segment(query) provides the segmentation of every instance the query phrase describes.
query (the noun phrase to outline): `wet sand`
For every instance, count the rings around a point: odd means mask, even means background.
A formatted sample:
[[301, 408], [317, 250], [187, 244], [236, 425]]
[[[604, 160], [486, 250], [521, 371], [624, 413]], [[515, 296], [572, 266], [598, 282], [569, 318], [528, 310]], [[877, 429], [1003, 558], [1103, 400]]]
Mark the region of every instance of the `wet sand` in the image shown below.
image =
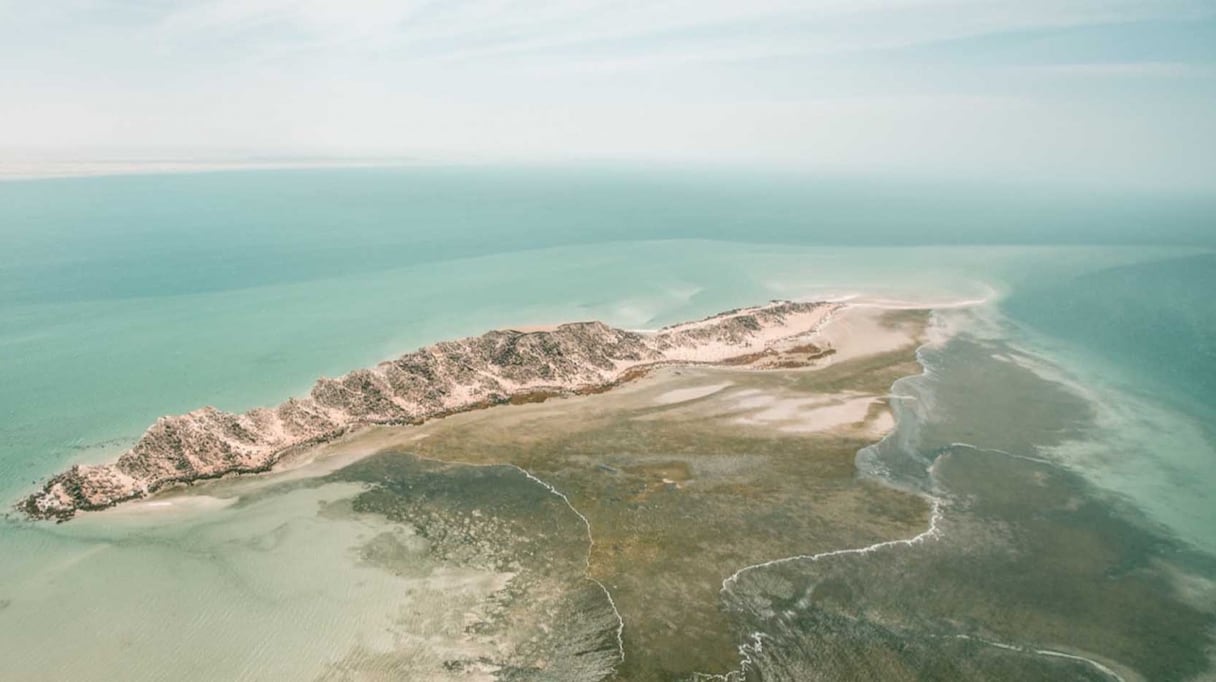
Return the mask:
[[[787, 556], [861, 546], [913, 536], [927, 528], [930, 509], [925, 499], [857, 478], [853, 463], [858, 450], [880, 438], [892, 420], [884, 398], [893, 380], [920, 371], [913, 355], [927, 323], [925, 313], [866, 311], [829, 324], [829, 329], [862, 323], [881, 330], [887, 341], [862, 351], [830, 357], [810, 369], [666, 368], [606, 394], [497, 408], [453, 416], [417, 427], [371, 429], [333, 449], [379, 449], [382, 453], [332, 475], [343, 480], [363, 480], [374, 487], [356, 502], [356, 508], [416, 522], [419, 504], [402, 473], [427, 463], [475, 467], [517, 466], [568, 500], [571, 518], [581, 516], [589, 527], [586, 576], [605, 588], [620, 619], [624, 659], [616, 669], [622, 680], [682, 679], [697, 673], [725, 674], [739, 667], [738, 646], [745, 638], [721, 608], [723, 581], [743, 567]], [[472, 491], [452, 491], [463, 499]]]
[[[1161, 533], [1126, 505], [1048, 460], [1051, 447], [1083, 434], [1093, 415], [1084, 399], [1005, 358], [1009, 348], [964, 337], [918, 349], [929, 330], [925, 311], [862, 309], [835, 317], [823, 333], [790, 350], [790, 358], [765, 356], [766, 367], [664, 367], [601, 394], [523, 402], [449, 416], [417, 426], [376, 427], [294, 454], [273, 473], [208, 482], [90, 516], [72, 527], [198, 523], [219, 514], [234, 519], [296, 499], [288, 525], [359, 529], [352, 545], [303, 544], [348, 556], [354, 568], [401, 586], [381, 612], [386, 624], [321, 661], [318, 679], [683, 680], [1118, 680], [1203, 679], [1216, 609], [1212, 563]], [[247, 544], [272, 547], [282, 542], [276, 529]], [[318, 499], [315, 513], [299, 506]]]

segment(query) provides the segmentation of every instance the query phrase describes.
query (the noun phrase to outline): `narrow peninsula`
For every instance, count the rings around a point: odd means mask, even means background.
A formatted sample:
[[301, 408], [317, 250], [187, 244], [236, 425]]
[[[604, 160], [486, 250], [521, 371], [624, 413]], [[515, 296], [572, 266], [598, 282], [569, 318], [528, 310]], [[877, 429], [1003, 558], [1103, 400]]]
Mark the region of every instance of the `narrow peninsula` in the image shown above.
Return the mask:
[[549, 397], [599, 392], [638, 377], [656, 367], [681, 364], [738, 365], [789, 368], [810, 364], [830, 351], [807, 340], [841, 305], [837, 303], [776, 301], [762, 306], [735, 310], [651, 332], [628, 331], [597, 322], [567, 323], [542, 331], [497, 330], [475, 337], [439, 343], [339, 378], [319, 380], [306, 398], [293, 398], [274, 408], [257, 408], [238, 415], [210, 407], [157, 420], [131, 448], [110, 465], [77, 465], [49, 479], [41, 490], [18, 503], [19, 509], [33, 518], [68, 520], [78, 511], [101, 510], [176, 485], [233, 474], [266, 472], [291, 450], [328, 441], [359, 427], [419, 424], [438, 417], [499, 404], [535, 402]]

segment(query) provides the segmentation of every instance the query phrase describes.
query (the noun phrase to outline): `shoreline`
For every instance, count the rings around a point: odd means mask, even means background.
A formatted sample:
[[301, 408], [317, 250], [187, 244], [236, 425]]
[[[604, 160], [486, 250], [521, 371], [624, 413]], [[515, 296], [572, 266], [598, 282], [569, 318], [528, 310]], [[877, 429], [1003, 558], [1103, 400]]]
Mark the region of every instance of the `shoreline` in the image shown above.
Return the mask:
[[[360, 480], [370, 487], [355, 509], [412, 524], [427, 516], [415, 508], [427, 487], [413, 473], [419, 460], [454, 468], [513, 469], [561, 496], [593, 529], [587, 578], [605, 586], [625, 627], [621, 638], [629, 654], [617, 670], [624, 679], [699, 679], [698, 671], [728, 672], [740, 666], [730, 620], [719, 607], [722, 582], [744, 567], [787, 557], [898, 542], [922, 532], [933, 520], [933, 506], [922, 496], [857, 478], [854, 461], [858, 450], [886, 437], [892, 416], [886, 400], [893, 379], [921, 371], [914, 354], [924, 338], [927, 313], [857, 307], [842, 310], [812, 334], [784, 347], [841, 340], [835, 352], [806, 367], [783, 368], [778, 356], [766, 368], [729, 364], [668, 366], [604, 394], [464, 413], [411, 428], [374, 427], [341, 443], [304, 453], [302, 465], [313, 467], [331, 455], [350, 454], [360, 459], [336, 474], [336, 480]], [[840, 420], [834, 406], [850, 406], [862, 397], [872, 402], [871, 409]], [[484, 510], [495, 496], [444, 492], [475, 496], [469, 506]], [[770, 525], [774, 516], [784, 519], [783, 532], [773, 535]], [[690, 623], [686, 628], [668, 629], [670, 622]]]
[[478, 337], [442, 342], [336, 379], [321, 378], [306, 398], [292, 398], [274, 408], [257, 408], [237, 415], [206, 407], [183, 415], [159, 418], [130, 449], [108, 465], [77, 465], [55, 476], [15, 506], [29, 518], [67, 521], [78, 511], [96, 511], [148, 496], [162, 489], [235, 474], [267, 472], [292, 451], [331, 442], [362, 426], [414, 425], [453, 414], [500, 405], [543, 401], [551, 397], [599, 393], [635, 379], [655, 369], [672, 365], [712, 365], [784, 368], [812, 365], [830, 350], [791, 342], [815, 333], [846, 305], [841, 303], [776, 301], [760, 306], [738, 309], [644, 333], [625, 331], [597, 322], [566, 323], [543, 331], [494, 330]]
[[[278, 497], [285, 481], [309, 479], [362, 485], [349, 499], [326, 494], [328, 514], [371, 515], [407, 526], [438, 543], [435, 555], [474, 563], [528, 547], [518, 558], [531, 572], [508, 597], [525, 628], [555, 625], [533, 601], [589, 594], [603, 620], [594, 653], [628, 679], [686, 678], [704, 670], [727, 674], [741, 665], [730, 619], [719, 607], [722, 582], [745, 567], [793, 556], [897, 542], [921, 532], [934, 513], [922, 497], [856, 478], [854, 455], [891, 429], [890, 380], [916, 372], [915, 349], [924, 342], [928, 314], [861, 306], [835, 309], [813, 324], [764, 326], [752, 332], [780, 349], [749, 364], [694, 362], [666, 363], [611, 391], [574, 395], [555, 401], [520, 401], [508, 409], [470, 410], [414, 426], [364, 424], [322, 446], [296, 448], [278, 458], [268, 476], [230, 476], [203, 486], [175, 486], [161, 494], [85, 516], [80, 530], [180, 523], [246, 501], [252, 506]], [[504, 483], [524, 478], [558, 499], [559, 519], [587, 541], [561, 544], [549, 529], [521, 545], [469, 539], [452, 525], [470, 517], [535, 521], [527, 487]], [[553, 573], [558, 549], [578, 558], [578, 573]], [[555, 574], [573, 581], [574, 591], [552, 592]], [[774, 513], [788, 524], [778, 538], [767, 533]], [[790, 353], [814, 360], [801, 367], [783, 367]], [[873, 402], [864, 415], [851, 408], [862, 396]], [[558, 542], [551, 551], [532, 553], [537, 542]], [[358, 552], [382, 550], [375, 535]], [[715, 327], [714, 318], [675, 329]], [[696, 623], [677, 632], [666, 629], [668, 622]], [[675, 582], [656, 579], [673, 571], [686, 578]], [[837, 406], [849, 406], [849, 419], [840, 419]], [[734, 354], [749, 343], [730, 344]], [[720, 519], [710, 527], [700, 519]]]

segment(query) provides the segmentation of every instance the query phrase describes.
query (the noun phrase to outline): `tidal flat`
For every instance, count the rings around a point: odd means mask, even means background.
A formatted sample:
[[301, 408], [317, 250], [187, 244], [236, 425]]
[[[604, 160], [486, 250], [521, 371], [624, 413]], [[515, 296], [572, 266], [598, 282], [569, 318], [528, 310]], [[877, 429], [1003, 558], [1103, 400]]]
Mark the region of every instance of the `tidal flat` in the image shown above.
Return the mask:
[[[150, 679], [167, 669], [251, 679], [270, 668], [295, 679], [548, 680], [1147, 680], [1204, 679], [1216, 621], [1216, 566], [1120, 499], [1053, 460], [1052, 450], [1094, 429], [1093, 407], [1069, 387], [1041, 377], [1000, 340], [937, 333], [942, 314], [850, 305], [815, 333], [752, 365], [658, 367], [602, 393], [562, 397], [544, 395], [411, 425], [371, 427], [293, 454], [271, 473], [203, 482], [79, 518], [55, 531], [88, 547], [26, 591], [0, 602], [0, 619], [23, 624], [15, 646], [56, 636], [80, 639], [88, 656], [0, 662], [20, 679], [60, 679], [129, 665], [122, 652], [139, 647], [139, 673]], [[87, 609], [66, 623], [39, 613], [72, 611], [104, 590], [132, 610], [108, 638], [85, 638], [114, 613]], [[182, 576], [212, 577], [223, 598], [180, 592]], [[194, 619], [169, 633], [155, 623], [180, 611], [185, 596]], [[122, 590], [131, 563], [164, 568]], [[199, 644], [176, 654], [170, 645], [184, 636]]]
[[[865, 546], [914, 536], [926, 529], [931, 511], [926, 499], [857, 477], [854, 462], [857, 451], [881, 438], [891, 421], [885, 393], [897, 378], [920, 372], [914, 356], [928, 317], [924, 311], [868, 311], [857, 316], [883, 325], [889, 344], [843, 359], [795, 369], [668, 367], [605, 394], [502, 407], [456, 415], [413, 428], [372, 428], [343, 447], [376, 447], [381, 452], [331, 474], [332, 480], [364, 482], [370, 489], [354, 499], [353, 510], [412, 524], [446, 556], [520, 572], [519, 581], [504, 598], [506, 612], [520, 612], [512, 632], [535, 631], [549, 653], [512, 658], [519, 673], [563, 680], [553, 668], [571, 636], [586, 647], [579, 655], [612, 656], [621, 680], [664, 680], [733, 672], [740, 667], [739, 645], [747, 638], [722, 607], [723, 581], [744, 567], [794, 555]], [[582, 611], [558, 606], [567, 599], [581, 600]], [[619, 623], [598, 614], [604, 608], [619, 615]], [[601, 637], [590, 629], [598, 620]]]
[[[1124, 502], [1048, 458], [1052, 446], [1083, 436], [1094, 420], [1083, 398], [1010, 359], [1010, 348], [965, 336], [916, 352], [928, 319], [923, 311], [850, 312], [819, 339], [843, 350], [830, 361], [799, 369], [665, 368], [606, 394], [471, 412], [410, 429], [372, 429], [351, 441], [380, 452], [332, 474], [332, 480], [368, 484], [353, 508], [426, 528], [435, 504], [481, 509], [507, 491], [532, 483], [532, 496], [494, 507], [514, 529], [457, 545], [511, 547], [511, 566], [539, 565], [518, 574], [564, 575], [541, 590], [522, 580], [506, 601], [541, 638], [505, 679], [571, 679], [552, 668], [561, 656], [595, 661], [613, 679], [844, 680], [1056, 679], [1119, 680], [1192, 679], [1210, 669], [1209, 651], [1216, 615], [1211, 560], [1174, 539]], [[502, 483], [473, 486], [447, 483], [441, 494], [417, 476], [419, 469]], [[522, 607], [563, 599], [580, 594], [579, 611]], [[535, 518], [564, 518], [565, 532], [539, 531]], [[612, 660], [614, 625], [607, 611], [616, 611], [622, 658]], [[920, 467], [917, 480], [901, 480], [898, 465]], [[845, 337], [860, 330], [868, 342], [861, 351]], [[886, 437], [894, 412], [900, 416], [896, 430]]]
[[[0, 379], [0, 484], [10, 505], [68, 466], [113, 463], [157, 417], [209, 405], [235, 413], [306, 392], [318, 375], [334, 377], [427, 344], [512, 325], [596, 319], [623, 329], [651, 329], [766, 300], [862, 297], [944, 303], [987, 299], [950, 330], [1000, 339], [920, 350], [928, 375], [877, 386], [897, 419], [893, 435], [862, 450], [850, 475], [884, 495], [880, 481], [941, 500], [938, 534], [925, 542], [822, 560], [801, 559], [746, 571], [718, 599], [716, 618], [738, 636], [693, 652], [734, 672], [747, 656], [747, 680], [1117, 679], [1085, 658], [1128, 680], [1210, 680], [1216, 569], [1186, 548], [1216, 552], [1216, 438], [1214, 281], [1210, 204], [1143, 195], [1034, 196], [1020, 188], [764, 178], [736, 170], [702, 178], [661, 169], [539, 169], [479, 166], [446, 169], [221, 173], [0, 183], [2, 223], [11, 229], [4, 249]], [[11, 516], [0, 528], [0, 680], [365, 680], [597, 679], [617, 667], [616, 620], [606, 594], [589, 580], [587, 528], [561, 499], [508, 465], [469, 466], [410, 459], [403, 429], [382, 447], [369, 437], [302, 454], [293, 469], [201, 482], [54, 525]], [[853, 418], [866, 403], [768, 395], [737, 396], [742, 419], [795, 439], [800, 428]], [[333, 474], [379, 452], [390, 462], [397, 491]], [[724, 380], [655, 393], [672, 416], [719, 390]], [[1084, 401], [1015, 366], [1010, 346], [1084, 390]], [[367, 493], [415, 499], [394, 515], [354, 510]], [[645, 638], [627, 621], [627, 660], [616, 680], [638, 669]], [[901, 539], [924, 532], [931, 509], [921, 506]], [[867, 443], [890, 424], [880, 411], [865, 430]], [[712, 529], [730, 518], [697, 519]]]

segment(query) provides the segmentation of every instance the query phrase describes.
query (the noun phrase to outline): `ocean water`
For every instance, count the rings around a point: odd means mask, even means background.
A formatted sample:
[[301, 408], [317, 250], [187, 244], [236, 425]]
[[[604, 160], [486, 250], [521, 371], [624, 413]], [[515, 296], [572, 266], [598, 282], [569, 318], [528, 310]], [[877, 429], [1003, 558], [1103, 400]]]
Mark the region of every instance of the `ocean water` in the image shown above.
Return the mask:
[[[1048, 480], [1059, 495], [1094, 501], [1093, 517], [1077, 520], [1108, 546], [1114, 537], [1150, 538], [1120, 550], [1132, 565], [1165, 555], [1182, 563], [1186, 579], [1128, 607], [1162, 604], [1184, 584], [1208, 601], [1214, 575], [1203, 557], [1216, 553], [1216, 431], [1216, 300], [1216, 202], [1209, 198], [820, 178], [743, 171], [420, 167], [403, 169], [272, 171], [40, 180], [0, 183], [0, 497], [12, 503], [65, 465], [113, 459], [157, 417], [209, 404], [236, 411], [302, 394], [319, 375], [337, 375], [430, 342], [505, 325], [595, 319], [630, 328], [651, 328], [773, 298], [862, 295], [941, 305], [937, 323], [956, 332], [955, 341], [923, 351], [928, 373], [894, 388], [909, 395], [896, 434], [858, 459], [861, 473], [945, 498], [998, 500], [989, 479]], [[384, 532], [376, 519], [359, 515], [319, 524], [308, 511], [347, 495], [341, 483], [251, 495], [246, 505], [189, 508], [173, 518], [89, 518], [58, 526], [9, 519], [0, 526], [0, 679], [57, 679], [103, 670], [137, 679], [233, 679], [345, 679], [347, 651], [385, 646], [386, 628], [419, 590], [451, 593], [453, 609], [492, 590], [502, 575], [441, 570], [423, 587], [351, 557], [359, 538]], [[1192, 632], [1211, 626], [1202, 613], [1172, 640], [1200, 651], [1174, 672], [1114, 630], [1088, 633], [1083, 658], [1180, 679], [1202, 671], [1205, 653]], [[785, 640], [792, 651], [844, 650], [909, 635], [862, 628], [843, 640], [829, 610], [790, 624], [740, 623]], [[948, 516], [962, 538], [995, 517], [1016, 530], [1024, 512], [994, 502]], [[1024, 631], [985, 624], [991, 639], [1059, 642], [1058, 623], [1027, 614]], [[405, 619], [413, 625], [388, 639], [414, 643], [456, 626]], [[848, 562], [839, 567], [812, 566], [789, 581], [822, 580], [817, 571], [853, 570], [853, 581], [883, 576]], [[867, 604], [885, 616], [927, 608], [875, 593]], [[1041, 672], [1032, 652], [1026, 670], [1045, 675], [1104, 675], [1091, 665]], [[914, 564], [929, 577], [950, 561], [944, 548]], [[1039, 587], [1061, 583], [1063, 573], [1044, 572]], [[1034, 585], [1004, 601], [1023, 603]], [[806, 631], [835, 633], [809, 642]], [[954, 578], [974, 589], [975, 574]], [[444, 653], [419, 649], [418, 660]], [[62, 656], [67, 641], [80, 655]]]

